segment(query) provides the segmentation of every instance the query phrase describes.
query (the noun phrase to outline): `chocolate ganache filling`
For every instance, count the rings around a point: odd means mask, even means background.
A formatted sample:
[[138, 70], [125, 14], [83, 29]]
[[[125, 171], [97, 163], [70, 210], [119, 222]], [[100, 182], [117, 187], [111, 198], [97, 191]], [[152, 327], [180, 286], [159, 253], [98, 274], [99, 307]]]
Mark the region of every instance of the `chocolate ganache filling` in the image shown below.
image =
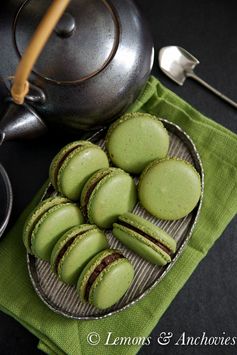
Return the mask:
[[124, 257], [122, 254], [118, 253], [114, 253], [107, 256], [103, 259], [102, 260], [100, 264], [96, 267], [91, 275], [88, 280], [86, 286], [85, 291], [85, 295], [84, 297], [87, 302], [89, 299], [89, 294], [92, 286], [95, 281], [100, 274], [107, 266], [111, 264], [115, 261]]
[[146, 233], [142, 230], [130, 224], [123, 221], [120, 221], [116, 223], [127, 228], [141, 235], [153, 243], [161, 249], [170, 256], [174, 253], [166, 246], [156, 239]]

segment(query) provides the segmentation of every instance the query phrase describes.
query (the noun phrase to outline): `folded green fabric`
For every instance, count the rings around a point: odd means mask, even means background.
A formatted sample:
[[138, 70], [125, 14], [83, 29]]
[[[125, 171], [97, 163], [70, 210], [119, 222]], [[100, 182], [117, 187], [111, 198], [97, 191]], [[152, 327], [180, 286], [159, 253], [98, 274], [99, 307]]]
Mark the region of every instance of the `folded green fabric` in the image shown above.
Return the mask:
[[[83, 354], [88, 355], [97, 353], [98, 355], [133, 354], [138, 351], [140, 345], [120, 346], [112, 346], [104, 345], [109, 331], [113, 337], [127, 336], [136, 337], [147, 337], [178, 292], [183, 286], [197, 266], [237, 212], [237, 154], [233, 153], [237, 151], [237, 136], [223, 127], [208, 119], [194, 109], [188, 104], [160, 84], [155, 78], [151, 77], [143, 93], [130, 109], [130, 111], [140, 110], [149, 112], [174, 122], [182, 127], [191, 137], [199, 150], [204, 167], [205, 175], [205, 189], [203, 206], [200, 217], [190, 242], [176, 264], [160, 283], [150, 294], [130, 308], [120, 313], [102, 320], [86, 321], [74, 321], [53, 313], [41, 302], [35, 293], [28, 277], [25, 252], [21, 238], [22, 226], [26, 216], [39, 199], [38, 195], [24, 213], [11, 231], [0, 244], [0, 266], [1, 270], [0, 287], [0, 309], [13, 317], [40, 339], [39, 348], [49, 354]], [[96, 346], [89, 345], [87, 341], [87, 335], [92, 332], [97, 332], [101, 339], [100, 344]]]

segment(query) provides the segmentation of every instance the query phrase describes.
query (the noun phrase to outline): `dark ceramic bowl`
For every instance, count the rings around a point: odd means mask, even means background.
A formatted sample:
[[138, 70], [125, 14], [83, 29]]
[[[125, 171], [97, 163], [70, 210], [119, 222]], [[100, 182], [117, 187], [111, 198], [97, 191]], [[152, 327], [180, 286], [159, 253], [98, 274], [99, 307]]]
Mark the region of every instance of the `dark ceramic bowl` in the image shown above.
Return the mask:
[[0, 236], [1, 238], [7, 226], [10, 216], [12, 208], [13, 198], [12, 189], [10, 181], [8, 176], [5, 170], [1, 164], [0, 165]]

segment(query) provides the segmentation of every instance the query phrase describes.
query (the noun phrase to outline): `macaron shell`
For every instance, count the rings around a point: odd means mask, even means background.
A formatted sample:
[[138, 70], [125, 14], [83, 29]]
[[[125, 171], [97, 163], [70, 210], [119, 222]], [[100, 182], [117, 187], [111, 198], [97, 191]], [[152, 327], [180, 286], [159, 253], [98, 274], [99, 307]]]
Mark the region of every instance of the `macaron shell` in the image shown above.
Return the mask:
[[92, 285], [89, 296], [89, 302], [97, 308], [100, 309], [105, 309], [110, 307], [119, 301], [127, 291], [131, 284], [134, 276], [134, 270], [132, 265], [126, 258], [122, 258], [115, 261], [110, 265], [107, 266], [99, 275], [95, 281]]
[[87, 210], [88, 216], [90, 223], [95, 224], [102, 228], [110, 228], [116, 220], [118, 216], [126, 212], [132, 211], [137, 201], [137, 193], [135, 183], [133, 179], [127, 174], [121, 171], [118, 171], [106, 176], [98, 183], [96, 187], [93, 191], [90, 198], [87, 206]]
[[52, 252], [50, 261], [52, 269], [52, 271], [56, 272], [55, 268], [56, 258], [57, 260], [58, 256], [65, 247], [70, 240], [75, 237], [79, 234], [87, 232], [92, 229], [96, 228], [97, 227], [92, 225], [86, 224], [82, 224], [73, 227], [67, 230], [60, 238], [55, 245]]
[[61, 149], [54, 158], [50, 166], [49, 173], [50, 180], [54, 188], [57, 189], [57, 170], [58, 172], [60, 166], [62, 163], [64, 158], [71, 152], [75, 149], [80, 146], [81, 147], [87, 146], [92, 144], [91, 142], [87, 141], [75, 141], [68, 144]]
[[139, 235], [139, 234], [132, 231], [125, 227], [119, 225], [115, 223], [113, 230], [113, 235], [127, 247], [139, 255], [144, 259], [153, 264], [161, 265], [161, 266], [165, 265], [171, 261], [171, 257], [160, 248], [150, 241]]
[[84, 185], [91, 175], [95, 172], [100, 169], [109, 167], [109, 162], [107, 157], [104, 151], [100, 147], [93, 145], [81, 148], [75, 149], [65, 160], [59, 170], [58, 175], [57, 185], [60, 192], [71, 200], [76, 201], [80, 199], [81, 192]]
[[59, 265], [59, 275], [60, 279], [66, 283], [73, 285], [77, 283], [80, 274], [83, 269], [88, 262], [97, 254], [104, 249], [108, 248], [108, 244], [105, 236], [102, 232], [97, 229], [95, 229], [87, 232], [80, 237], [71, 245], [69, 249], [65, 254]]
[[177, 158], [171, 158], [153, 162], [149, 165], [141, 175], [138, 188], [140, 201], [143, 207], [150, 213], [158, 218], [166, 220], [176, 220], [184, 217], [190, 213], [195, 207], [200, 199], [201, 191], [201, 185], [200, 176], [192, 165], [185, 161]]
[[[149, 236], [153, 237], [155, 239], [160, 242], [165, 246], [169, 248], [173, 253], [176, 251], [176, 242], [166, 231], [155, 225], [151, 222], [142, 217], [139, 216], [132, 213], [127, 213], [119, 217], [119, 221], [121, 221], [127, 223], [127, 224], [139, 229], [140, 230]], [[146, 238], [141, 235], [142, 240]]]
[[56, 196], [56, 197], [49, 198], [39, 203], [36, 207], [30, 214], [27, 218], [24, 225], [23, 232], [23, 241], [28, 253], [32, 253], [31, 248], [31, 234], [33, 230], [35, 225], [44, 213], [54, 206], [64, 203], [70, 202], [65, 198], [60, 196]]
[[86, 200], [88, 192], [90, 192], [93, 187], [97, 185], [97, 183], [101, 180], [106, 176], [112, 172], [118, 170], [115, 168], [105, 168], [99, 170], [90, 177], [85, 184], [82, 191], [80, 200], [82, 209], [84, 210], [86, 206], [87, 201]]
[[142, 172], [143, 169], [152, 161], [159, 158], [160, 159], [167, 156], [169, 147], [169, 136], [167, 131], [162, 122], [156, 117], [146, 113], [137, 113], [130, 113], [123, 116], [110, 127], [106, 139], [106, 145], [110, 158], [114, 164], [128, 172], [137, 174]]
[[70, 203], [66, 203], [52, 208], [43, 215], [36, 225], [33, 231], [32, 236], [32, 251], [35, 256], [41, 259], [45, 260], [50, 261], [51, 254], [54, 246], [63, 233], [70, 228], [76, 225], [83, 223], [83, 217], [81, 212], [79, 208], [74, 204]]

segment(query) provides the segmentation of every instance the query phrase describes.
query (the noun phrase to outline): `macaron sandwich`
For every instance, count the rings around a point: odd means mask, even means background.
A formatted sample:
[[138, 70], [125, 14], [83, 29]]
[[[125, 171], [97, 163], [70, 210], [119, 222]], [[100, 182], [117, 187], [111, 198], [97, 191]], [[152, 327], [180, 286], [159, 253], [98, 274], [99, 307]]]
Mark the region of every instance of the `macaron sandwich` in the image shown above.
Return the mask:
[[39, 204], [28, 217], [25, 223], [23, 231], [23, 238], [24, 244], [28, 252], [41, 259], [49, 261], [54, 246], [57, 241], [65, 231], [72, 227], [83, 223], [83, 216], [78, 206], [67, 199], [63, 197], [58, 196], [56, 197], [49, 198]]
[[134, 269], [131, 263], [123, 255], [120, 251], [112, 249], [107, 249], [98, 254], [86, 265], [79, 278], [77, 287], [80, 297], [83, 302], [88, 302], [99, 309], [105, 309], [110, 307], [119, 301], [123, 296], [131, 285], [134, 275]]
[[169, 235], [163, 230], [147, 220], [141, 217], [131, 213], [126, 213], [118, 218], [117, 222], [113, 224], [113, 235], [119, 240], [127, 247], [146, 260], [151, 263], [163, 266], [170, 262], [171, 262], [172, 256], [176, 250], [176, 241]]
[[72, 228], [67, 231], [58, 241], [55, 246], [52, 252], [51, 259], [51, 266], [53, 271], [58, 275], [59, 279], [67, 283], [72, 285], [77, 283], [80, 274], [82, 270], [85, 266], [96, 254], [105, 249], [109, 247], [105, 236], [103, 232], [101, 231], [94, 225], [83, 224]]
[[81, 204], [82, 210], [86, 218], [91, 224], [95, 224], [102, 228], [110, 228], [117, 218], [120, 215], [126, 212], [132, 211], [137, 201], [137, 195], [135, 183], [131, 176], [122, 170], [117, 168], [110, 168], [106, 169], [102, 169], [92, 175], [83, 188], [81, 196]]
[[169, 147], [169, 136], [167, 131], [162, 122], [155, 116], [145, 113], [134, 112], [136, 113], [128, 113], [124, 115], [111, 125], [106, 136], [106, 147], [110, 158], [114, 165], [130, 173], [137, 174], [141, 173], [144, 168], [152, 161], [156, 159], [161, 159], [167, 156]]
[[52, 161], [49, 172], [50, 180], [56, 191], [60, 192], [64, 196], [75, 202], [80, 199], [81, 190], [88, 179], [93, 173], [100, 169], [109, 167], [109, 162], [106, 154], [100, 147], [88, 141], [75, 141], [62, 148]]
[[196, 206], [201, 196], [201, 181], [200, 176], [193, 165], [184, 160], [177, 158], [167, 158], [160, 160], [156, 160], [147, 166], [140, 177], [138, 188], [139, 199], [141, 204], [149, 213], [158, 218], [166, 220], [176, 220], [184, 217], [190, 213]]

